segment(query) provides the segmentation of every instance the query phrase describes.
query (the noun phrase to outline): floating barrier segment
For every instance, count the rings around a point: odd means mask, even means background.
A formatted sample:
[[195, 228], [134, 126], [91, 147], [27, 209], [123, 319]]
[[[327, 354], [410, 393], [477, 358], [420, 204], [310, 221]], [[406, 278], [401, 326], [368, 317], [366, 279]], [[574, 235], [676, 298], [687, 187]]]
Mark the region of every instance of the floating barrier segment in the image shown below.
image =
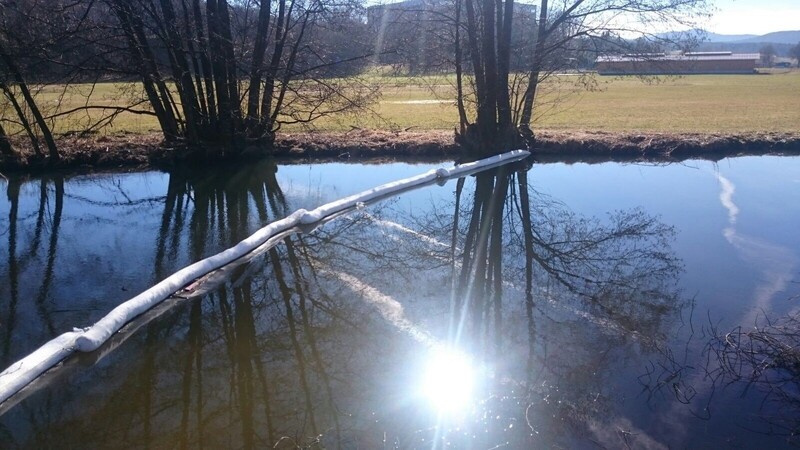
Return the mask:
[[452, 178], [459, 178], [526, 158], [530, 153], [523, 150], [516, 150], [450, 168], [440, 168], [415, 176], [388, 183], [323, 205], [310, 211], [301, 209], [280, 220], [270, 223], [233, 247], [183, 268], [145, 291], [119, 305], [93, 325], [86, 328], [76, 328], [53, 339], [27, 356], [11, 365], [0, 374], [0, 403], [4, 402], [38, 377], [76, 351], [89, 352], [96, 350], [127, 323], [160, 303], [195, 280], [225, 266], [259, 248], [276, 235], [298, 227], [312, 227], [358, 207], [391, 196], [434, 183], [443, 183]]

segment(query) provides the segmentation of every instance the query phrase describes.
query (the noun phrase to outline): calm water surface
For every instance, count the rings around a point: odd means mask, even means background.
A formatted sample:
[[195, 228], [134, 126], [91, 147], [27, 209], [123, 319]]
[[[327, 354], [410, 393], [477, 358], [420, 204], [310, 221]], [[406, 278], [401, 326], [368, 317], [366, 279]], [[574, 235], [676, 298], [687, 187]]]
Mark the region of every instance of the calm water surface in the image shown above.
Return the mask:
[[[616, 164], [545, 164], [521, 171], [496, 171], [411, 192], [338, 218], [308, 233], [293, 235], [137, 320], [96, 353], [74, 357], [0, 409], [0, 448], [622, 448], [774, 448], [800, 444], [800, 359], [794, 349], [800, 344], [800, 158], [750, 157], [659, 166]], [[301, 208], [308, 208], [440, 165], [276, 165], [265, 162], [240, 169], [95, 175], [0, 181], [0, 357], [3, 369], [64, 330], [91, 325], [115, 306], [187, 264], [231, 246], [265, 224]]]

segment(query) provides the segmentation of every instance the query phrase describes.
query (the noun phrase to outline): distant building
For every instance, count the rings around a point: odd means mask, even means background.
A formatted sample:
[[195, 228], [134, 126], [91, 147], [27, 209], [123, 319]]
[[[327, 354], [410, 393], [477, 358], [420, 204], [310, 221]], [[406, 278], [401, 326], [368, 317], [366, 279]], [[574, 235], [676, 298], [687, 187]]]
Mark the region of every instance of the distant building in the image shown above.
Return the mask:
[[648, 54], [632, 54], [617, 56], [599, 56], [596, 61], [596, 69], [600, 75], [644, 75], [667, 74], [753, 74], [761, 58], [759, 53], [752, 53], [734, 54], [730, 52], [688, 52], [681, 54], [666, 54], [662, 53]]

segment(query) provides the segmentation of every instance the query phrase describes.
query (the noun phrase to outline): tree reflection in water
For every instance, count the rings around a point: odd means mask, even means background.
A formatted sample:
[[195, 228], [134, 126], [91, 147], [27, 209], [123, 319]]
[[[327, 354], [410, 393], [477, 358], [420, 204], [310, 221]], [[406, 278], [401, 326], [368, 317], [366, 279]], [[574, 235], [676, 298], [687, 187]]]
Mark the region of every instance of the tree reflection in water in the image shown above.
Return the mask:
[[[508, 440], [513, 448], [546, 443], [554, 444], [580, 433], [606, 445], [625, 445], [620, 436], [600, 436], [594, 433], [598, 428], [610, 428], [614, 398], [609, 389], [619, 367], [619, 359], [635, 353], [631, 346], [649, 350], [664, 337], [671, 320], [684, 304], [673, 287], [681, 267], [669, 249], [673, 230], [640, 210], [615, 212], [605, 222], [576, 216], [566, 206], [535, 192], [528, 183], [526, 170], [508, 173], [502, 168], [497, 173], [477, 175], [472, 199], [463, 199], [463, 182], [457, 185], [452, 227], [421, 226], [431, 235], [445, 236], [451, 231], [452, 271], [454, 280], [452, 310], [456, 312], [452, 338], [495, 369], [494, 384], [488, 388], [482, 410], [495, 418], [472, 426], [489, 430], [490, 437], [477, 445], [491, 446]], [[440, 218], [431, 222], [444, 223]]]
[[[20, 220], [18, 216], [20, 189], [23, 181], [16, 177], [7, 180], [6, 193], [9, 202], [6, 269], [7, 279], [7, 292], [2, 295], [7, 301], [2, 319], [3, 331], [0, 365], [6, 367], [21, 355], [12, 352], [11, 344], [18, 322], [17, 314], [20, 298], [20, 287], [24, 288], [24, 297], [33, 296], [40, 325], [50, 333], [54, 331], [52, 315], [47, 303], [48, 296], [52, 287], [56, 262], [64, 199], [64, 177], [56, 175], [51, 177], [42, 177], [39, 183], [39, 196], [33, 235], [30, 239], [21, 238], [18, 228]], [[28, 265], [35, 265], [42, 250], [42, 238], [45, 233], [49, 234], [46, 250], [46, 260], [40, 277], [33, 281], [26, 280], [29, 286], [21, 285], [20, 277]], [[26, 249], [19, 245], [21, 239], [25, 239]], [[28, 230], [23, 228], [23, 234], [27, 234]], [[34, 294], [34, 286], [38, 286]]]
[[[648, 395], [648, 401], [655, 404], [666, 399], [674, 399], [674, 415], [687, 414], [708, 421], [715, 419], [727, 422], [738, 429], [759, 436], [776, 436], [794, 448], [800, 443], [797, 437], [800, 432], [800, 320], [800, 312], [796, 308], [782, 315], [762, 311], [750, 325], [723, 329], [709, 312], [707, 325], [698, 326], [690, 316], [689, 323], [692, 331], [687, 340], [679, 345], [663, 345], [640, 377], [640, 382]], [[730, 409], [740, 410], [742, 414], [730, 416], [720, 413]], [[700, 354], [699, 363], [692, 363], [696, 354]]]
[[[597, 423], [604, 424], [618, 406], [610, 389], [624, 363], [659, 341], [683, 304], [673, 288], [680, 266], [670, 249], [671, 229], [640, 210], [616, 212], [603, 221], [576, 216], [567, 207], [538, 193], [529, 185], [527, 168], [503, 168], [457, 182], [454, 200], [416, 206], [414, 218], [394, 211], [391, 202], [345, 216], [307, 234], [292, 235], [226, 272], [226, 277], [181, 293], [189, 299], [130, 338], [127, 344], [89, 369], [69, 376], [4, 415], [2, 431], [21, 446], [80, 445], [87, 447], [226, 447], [325, 448], [427, 447], [446, 443], [457, 448], [487, 448], [505, 443], [513, 448], [574, 442], [575, 437], [598, 440]], [[260, 163], [234, 172], [171, 174], [154, 255], [154, 276], [161, 279], [186, 254], [193, 260], [239, 241], [260, 224], [284, 216], [291, 208], [278, 183], [274, 164]], [[490, 381], [478, 390], [478, 400], [456, 421], [442, 422], [416, 398], [422, 353], [438, 344], [458, 346], [476, 360]]]

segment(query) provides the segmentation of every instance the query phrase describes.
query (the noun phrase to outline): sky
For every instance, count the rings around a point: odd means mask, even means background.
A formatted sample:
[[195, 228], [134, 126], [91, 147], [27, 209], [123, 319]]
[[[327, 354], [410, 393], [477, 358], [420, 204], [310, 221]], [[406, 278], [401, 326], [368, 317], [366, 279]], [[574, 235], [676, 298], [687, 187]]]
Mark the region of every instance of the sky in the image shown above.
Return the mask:
[[[708, 0], [714, 7], [712, 18], [697, 25], [707, 31], [722, 34], [746, 34], [761, 35], [777, 31], [800, 30], [800, 0]], [[403, 0], [366, 0], [367, 5], [398, 2]], [[540, 0], [514, 0], [521, 3], [540, 4]], [[664, 29], [654, 32], [678, 31]], [[551, 1], [551, 5], [559, 2]]]
[[795, 30], [800, 30], [800, 0], [715, 0], [716, 10], [710, 20], [703, 27], [708, 31], [721, 34], [753, 34], [760, 35], [776, 31]]

